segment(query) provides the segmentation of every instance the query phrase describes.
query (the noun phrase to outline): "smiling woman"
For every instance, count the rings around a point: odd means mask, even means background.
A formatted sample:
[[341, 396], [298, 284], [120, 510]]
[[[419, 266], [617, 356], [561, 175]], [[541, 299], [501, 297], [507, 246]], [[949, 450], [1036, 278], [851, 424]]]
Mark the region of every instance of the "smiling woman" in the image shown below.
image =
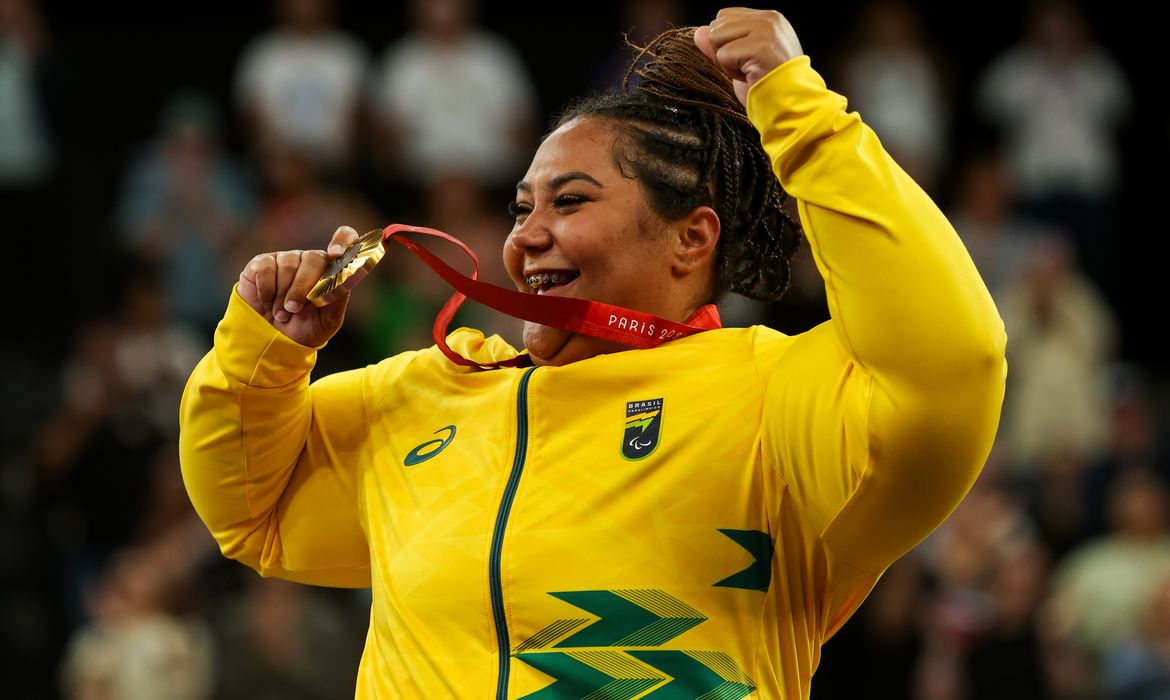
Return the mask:
[[[372, 610], [357, 692], [361, 698], [807, 697], [821, 645], [851, 616], [885, 569], [935, 528], [962, 499], [988, 455], [1005, 383], [1003, 325], [956, 233], [932, 201], [889, 158], [874, 135], [816, 73], [787, 20], [775, 11], [723, 10], [707, 27], [672, 30], [650, 42], [639, 62], [638, 87], [575, 103], [541, 144], [517, 190], [503, 263], [526, 304], [605, 304], [611, 325], [637, 336], [659, 322], [687, 332], [653, 348], [635, 349], [557, 325], [528, 323], [522, 352], [476, 330], [459, 329], [432, 347], [387, 358], [374, 366], [310, 380], [317, 351], [339, 330], [348, 296], [321, 307], [305, 303], [307, 291], [358, 234], [339, 227], [326, 250], [259, 254], [242, 271], [211, 351], [191, 376], [181, 408], [183, 473], [193, 502], [225, 553], [264, 574], [317, 585], [372, 587]], [[832, 320], [793, 337], [765, 328], [720, 328], [712, 303], [729, 291], [769, 300], [782, 295], [802, 228], [824, 279]]]
[[[719, 222], [709, 205], [676, 222], [663, 218], [648, 205], [639, 179], [623, 175], [614, 156], [619, 136], [608, 120], [584, 116], [567, 121], [543, 142], [518, 190], [513, 209], [517, 222], [504, 248], [504, 264], [519, 289], [532, 289], [538, 294], [572, 296], [632, 308], [675, 320], [686, 319], [710, 297], [712, 257], [719, 234]], [[560, 365], [623, 349], [615, 343], [532, 322], [525, 325], [524, 344], [535, 365]]]

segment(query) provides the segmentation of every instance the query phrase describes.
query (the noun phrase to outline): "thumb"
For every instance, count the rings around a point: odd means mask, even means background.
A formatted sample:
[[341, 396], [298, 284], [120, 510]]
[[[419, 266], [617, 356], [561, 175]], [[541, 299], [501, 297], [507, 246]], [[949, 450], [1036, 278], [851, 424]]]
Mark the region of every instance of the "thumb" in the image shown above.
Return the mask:
[[710, 39], [710, 25], [703, 25], [696, 29], [694, 35], [694, 41], [699, 50], [715, 62], [716, 59], [716, 51]]

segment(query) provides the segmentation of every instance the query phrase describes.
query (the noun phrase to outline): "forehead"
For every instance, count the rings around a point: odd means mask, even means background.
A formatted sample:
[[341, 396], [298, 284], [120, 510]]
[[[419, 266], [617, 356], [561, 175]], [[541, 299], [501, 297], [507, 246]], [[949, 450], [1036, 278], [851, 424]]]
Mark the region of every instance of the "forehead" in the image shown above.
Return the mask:
[[606, 184], [620, 174], [612, 159], [616, 132], [614, 126], [596, 118], [577, 118], [559, 127], [545, 139], [536, 152], [524, 180], [531, 185], [540, 185], [566, 172], [575, 171], [585, 172]]

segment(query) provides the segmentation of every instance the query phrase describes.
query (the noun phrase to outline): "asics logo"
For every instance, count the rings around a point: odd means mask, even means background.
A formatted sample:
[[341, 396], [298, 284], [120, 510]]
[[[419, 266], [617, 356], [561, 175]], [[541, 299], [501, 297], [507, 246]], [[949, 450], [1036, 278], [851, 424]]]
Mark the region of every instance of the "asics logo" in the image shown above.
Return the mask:
[[436, 456], [448, 446], [455, 437], [456, 428], [453, 424], [436, 430], [434, 434], [447, 433], [446, 438], [438, 438], [422, 443], [411, 450], [404, 459], [404, 466], [410, 467], [419, 464]]

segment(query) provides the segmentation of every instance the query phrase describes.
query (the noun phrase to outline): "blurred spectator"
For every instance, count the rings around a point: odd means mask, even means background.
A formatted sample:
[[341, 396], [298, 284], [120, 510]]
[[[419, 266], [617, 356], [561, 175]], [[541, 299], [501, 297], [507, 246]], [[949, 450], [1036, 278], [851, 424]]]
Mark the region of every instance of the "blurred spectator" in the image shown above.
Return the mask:
[[1075, 242], [1082, 266], [1100, 289], [1113, 299], [1116, 272], [1113, 242], [1113, 208], [1121, 174], [1117, 135], [1130, 107], [1128, 80], [1115, 60], [1092, 36], [1091, 27], [1074, 0], [1034, 0], [1029, 7], [1025, 32], [1020, 41], [993, 60], [980, 77], [976, 91], [977, 106], [985, 119], [1002, 130], [1021, 211], [1039, 220], [1059, 225]]
[[1107, 367], [1114, 357], [1117, 327], [1114, 313], [1091, 282], [1077, 269], [1070, 246], [1060, 237], [1046, 236], [1031, 247], [1020, 278], [1003, 289], [998, 304], [1009, 337], [1008, 358], [1011, 368], [999, 441], [1009, 466], [1021, 475], [1035, 474], [1043, 463], [1066, 456], [1078, 462], [1097, 457], [1106, 444], [1108, 408], [1107, 387]]
[[[0, 210], [3, 214], [3, 225], [11, 240], [17, 231], [24, 241], [60, 240], [66, 218], [61, 206], [64, 163], [67, 84], [63, 60], [49, 27], [43, 21], [38, 0], [0, 0]], [[20, 330], [21, 349], [29, 356], [8, 358], [22, 364], [5, 366], [20, 372], [25, 362], [46, 362], [60, 359], [61, 349], [68, 339], [67, 315], [45, 313], [44, 308], [67, 309], [77, 303], [71, 295], [76, 291], [66, 278], [53, 285], [44, 285], [38, 294], [40, 304], [9, 304], [8, 327]], [[61, 242], [62, 253], [68, 254], [71, 242]]]
[[521, 173], [521, 162], [535, 142], [536, 93], [523, 63], [512, 45], [475, 25], [475, 0], [413, 0], [409, 3], [413, 30], [388, 48], [377, 67], [372, 86], [373, 111], [379, 127], [378, 154], [392, 179], [408, 187], [423, 189], [441, 177], [461, 174], [480, 179], [493, 188], [511, 188]]
[[175, 413], [185, 380], [210, 341], [197, 339], [184, 327], [175, 325], [166, 315], [158, 278], [147, 271], [129, 274], [123, 299], [114, 318], [93, 323], [81, 331], [61, 376], [61, 404], [33, 436], [32, 449], [47, 526], [58, 554], [67, 613], [76, 619], [81, 611], [76, 596], [80, 582], [104, 567], [108, 555], [135, 539], [143, 514], [149, 511], [152, 498], [151, 474], [159, 449], [177, 436]]
[[71, 641], [62, 670], [63, 691], [70, 700], [204, 700], [211, 697], [214, 682], [212, 641], [208, 630], [200, 618], [176, 614], [169, 609], [168, 594], [173, 591], [174, 581], [167, 580], [166, 571], [141, 550], [128, 550], [114, 558], [106, 573], [88, 596], [93, 620], [78, 630]]
[[1107, 654], [1103, 664], [1102, 679], [1103, 688], [1111, 700], [1170, 700], [1170, 578], [1165, 578], [1158, 587], [1147, 610], [1141, 613], [1137, 631], [1134, 637], [1113, 647]]
[[1054, 557], [1059, 559], [1093, 533], [1091, 502], [1085, 495], [1092, 482], [1090, 465], [1107, 451], [1109, 426], [1109, 371], [1115, 356], [1117, 322], [1113, 312], [1090, 280], [1077, 270], [1067, 241], [1058, 235], [1035, 236], [1018, 278], [1003, 289], [997, 302], [1010, 338], [1008, 357], [1012, 366], [997, 445], [1010, 477], [1022, 488], [1040, 536]]
[[209, 336], [221, 316], [226, 293], [239, 270], [226, 268], [227, 255], [237, 243], [254, 216], [255, 196], [238, 169], [219, 148], [219, 121], [215, 105], [203, 94], [182, 91], [171, 97], [163, 109], [158, 138], [131, 166], [122, 188], [117, 217], [126, 248], [143, 262], [158, 265], [163, 274], [167, 305], [176, 318]]
[[176, 324], [167, 316], [158, 276], [150, 271], [133, 271], [127, 281], [122, 303], [113, 319], [94, 323], [84, 329], [61, 376], [63, 399], [59, 412], [45, 427], [37, 451], [46, 476], [61, 476], [84, 449], [92, 429], [105, 422], [127, 440], [134, 442], [146, 436], [173, 437], [178, 432], [173, 413], [189, 373], [209, 344], [209, 340], [198, 340], [185, 327]]
[[44, 184], [52, 174], [57, 156], [53, 128], [60, 117], [53, 99], [59, 99], [56, 58], [50, 36], [41, 18], [37, 0], [0, 0], [0, 192], [12, 189], [32, 189]]
[[245, 133], [251, 146], [262, 151], [274, 147], [291, 147], [304, 154], [314, 166], [328, 176], [339, 175], [351, 161], [360, 116], [362, 88], [368, 67], [368, 53], [358, 41], [332, 24], [333, 0], [277, 0], [279, 23], [277, 27], [252, 41], [245, 49], [236, 70], [235, 93], [244, 118]]
[[237, 250], [237, 258], [231, 267], [237, 276], [244, 264], [253, 256], [266, 251], [296, 249], [319, 249], [325, 245], [336, 228], [348, 224], [363, 233], [373, 228], [383, 226], [381, 216], [363, 195], [346, 187], [325, 183], [306, 154], [290, 147], [271, 145], [262, 152], [261, 164], [265, 182], [263, 204], [255, 228]]
[[991, 294], [998, 300], [1008, 287], [1020, 279], [1030, 255], [1030, 250], [1042, 236], [1051, 232], [1022, 218], [1014, 211], [1011, 190], [1002, 154], [998, 150], [988, 149], [977, 153], [961, 166], [953, 199], [948, 216], [958, 232]]
[[1117, 645], [1136, 637], [1143, 616], [1152, 609], [1160, 585], [1170, 577], [1170, 495], [1165, 484], [1147, 471], [1131, 471], [1119, 478], [1110, 492], [1111, 531], [1073, 551], [1055, 570], [1049, 619], [1055, 634], [1088, 651], [1093, 659], [1099, 659]]
[[219, 700], [349, 700], [353, 697], [363, 637], [321, 590], [274, 579], [248, 575], [245, 589], [224, 601], [212, 614], [213, 627], [221, 650], [217, 696]]
[[1109, 438], [1106, 448], [1099, 457], [1088, 462], [1081, 498], [1084, 534], [1088, 536], [1102, 535], [1108, 528], [1107, 497], [1114, 482], [1130, 471], [1150, 471], [1164, 481], [1170, 482], [1170, 445], [1163, 427], [1162, 407], [1147, 369], [1128, 363], [1117, 363], [1109, 370]]
[[916, 669], [913, 696], [922, 700], [965, 700], [1023, 698], [1043, 699], [1044, 676], [1039, 641], [1035, 634], [1034, 620], [1046, 579], [1046, 555], [1036, 537], [1036, 529], [1018, 497], [986, 472], [951, 517], [919, 547], [934, 590], [921, 593], [926, 602], [922, 633], [923, 645]]
[[842, 53], [835, 60], [837, 65], [831, 70], [839, 76], [841, 91], [866, 123], [876, 132], [885, 148], [899, 165], [927, 191], [933, 191], [940, 174], [947, 164], [950, 117], [948, 106], [950, 87], [950, 69], [941, 52], [933, 46], [914, 6], [904, 0], [871, 0], [860, 12]]
[[1046, 590], [1049, 562], [1049, 556], [1038, 543], [1033, 541], [1006, 550], [998, 560], [988, 591], [993, 602], [982, 633], [972, 640], [966, 654], [964, 669], [966, 700], [1043, 700], [1052, 697], [1043, 636], [1039, 627], [1040, 606]]

